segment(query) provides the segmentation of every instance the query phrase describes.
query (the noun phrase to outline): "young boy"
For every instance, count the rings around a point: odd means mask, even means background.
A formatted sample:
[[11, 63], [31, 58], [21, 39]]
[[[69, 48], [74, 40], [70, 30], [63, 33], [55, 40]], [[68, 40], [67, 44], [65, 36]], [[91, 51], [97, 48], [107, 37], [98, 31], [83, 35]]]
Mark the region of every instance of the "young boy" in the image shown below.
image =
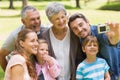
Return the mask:
[[94, 36], [89, 36], [87, 37], [86, 37], [82, 43], [82, 49], [84, 53], [85, 51], [86, 55], [86, 59], [78, 65], [76, 73], [76, 79], [79, 80], [110, 80], [110, 76], [108, 71], [109, 69], [109, 67], [105, 60], [101, 58], [96, 57], [97, 54], [99, 50], [99, 45], [96, 37]]

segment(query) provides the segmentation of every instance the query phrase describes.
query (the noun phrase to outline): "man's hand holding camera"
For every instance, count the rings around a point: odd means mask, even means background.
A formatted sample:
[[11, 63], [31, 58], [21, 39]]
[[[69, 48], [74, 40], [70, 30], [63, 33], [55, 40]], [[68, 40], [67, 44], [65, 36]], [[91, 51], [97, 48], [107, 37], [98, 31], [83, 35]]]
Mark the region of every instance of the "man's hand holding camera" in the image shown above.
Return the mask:
[[112, 45], [114, 45], [118, 43], [120, 39], [120, 31], [119, 27], [120, 29], [120, 24], [118, 23], [114, 23], [108, 22], [110, 23], [105, 23], [109, 26], [110, 30], [105, 34], [107, 35], [109, 40]]

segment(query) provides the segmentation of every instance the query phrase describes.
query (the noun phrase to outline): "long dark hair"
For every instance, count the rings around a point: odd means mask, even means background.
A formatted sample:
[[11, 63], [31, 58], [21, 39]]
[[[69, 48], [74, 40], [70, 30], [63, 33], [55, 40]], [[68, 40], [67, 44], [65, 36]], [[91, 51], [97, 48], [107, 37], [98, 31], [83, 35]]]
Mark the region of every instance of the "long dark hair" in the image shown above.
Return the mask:
[[25, 29], [21, 31], [18, 33], [18, 36], [15, 43], [15, 49], [14, 53], [16, 54], [20, 54], [21, 55], [25, 58], [28, 70], [30, 76], [35, 79], [36, 77], [37, 79], [36, 75], [37, 76], [35, 69], [31, 61], [30, 56], [28, 56], [25, 54], [25, 50], [23, 48], [20, 44], [20, 41], [24, 41], [23, 42], [26, 40], [27, 36], [28, 33], [35, 32], [29, 29]]

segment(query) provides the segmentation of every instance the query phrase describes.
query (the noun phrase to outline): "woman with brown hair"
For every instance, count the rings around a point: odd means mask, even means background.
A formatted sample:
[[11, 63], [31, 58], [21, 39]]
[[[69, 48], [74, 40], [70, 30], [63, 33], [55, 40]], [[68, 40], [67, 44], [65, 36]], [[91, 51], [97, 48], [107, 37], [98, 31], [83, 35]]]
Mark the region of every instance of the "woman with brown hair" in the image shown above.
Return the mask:
[[31, 62], [30, 56], [32, 55], [36, 55], [37, 53], [38, 43], [38, 39], [37, 34], [33, 31], [29, 29], [25, 29], [21, 31], [20, 31], [16, 40], [15, 47], [14, 54], [9, 61], [8, 64], [6, 68], [4, 80], [37, 80], [37, 75], [33, 65]]

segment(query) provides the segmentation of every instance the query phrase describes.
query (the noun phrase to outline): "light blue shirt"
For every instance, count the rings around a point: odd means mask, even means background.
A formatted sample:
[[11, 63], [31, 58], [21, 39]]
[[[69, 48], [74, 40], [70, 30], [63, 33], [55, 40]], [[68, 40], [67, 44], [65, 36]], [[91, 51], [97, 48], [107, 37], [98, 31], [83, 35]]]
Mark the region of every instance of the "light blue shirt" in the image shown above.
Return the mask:
[[109, 42], [107, 37], [106, 34], [102, 33], [104, 34], [98, 34], [97, 29], [97, 27], [95, 26], [91, 26], [91, 31], [93, 36], [94, 34], [97, 38], [100, 44], [100, 52], [98, 53], [98, 57], [104, 58], [107, 62], [110, 67], [110, 72], [112, 72], [111, 79], [112, 80], [117, 80], [120, 75], [120, 40], [119, 43], [115, 45], [111, 45]]
[[107, 71], [108, 73], [109, 67], [107, 63], [104, 59], [100, 58], [96, 58], [96, 61], [92, 63], [87, 63], [84, 61], [79, 64], [77, 68], [76, 75], [76, 79], [79, 80], [104, 80], [104, 76]]

